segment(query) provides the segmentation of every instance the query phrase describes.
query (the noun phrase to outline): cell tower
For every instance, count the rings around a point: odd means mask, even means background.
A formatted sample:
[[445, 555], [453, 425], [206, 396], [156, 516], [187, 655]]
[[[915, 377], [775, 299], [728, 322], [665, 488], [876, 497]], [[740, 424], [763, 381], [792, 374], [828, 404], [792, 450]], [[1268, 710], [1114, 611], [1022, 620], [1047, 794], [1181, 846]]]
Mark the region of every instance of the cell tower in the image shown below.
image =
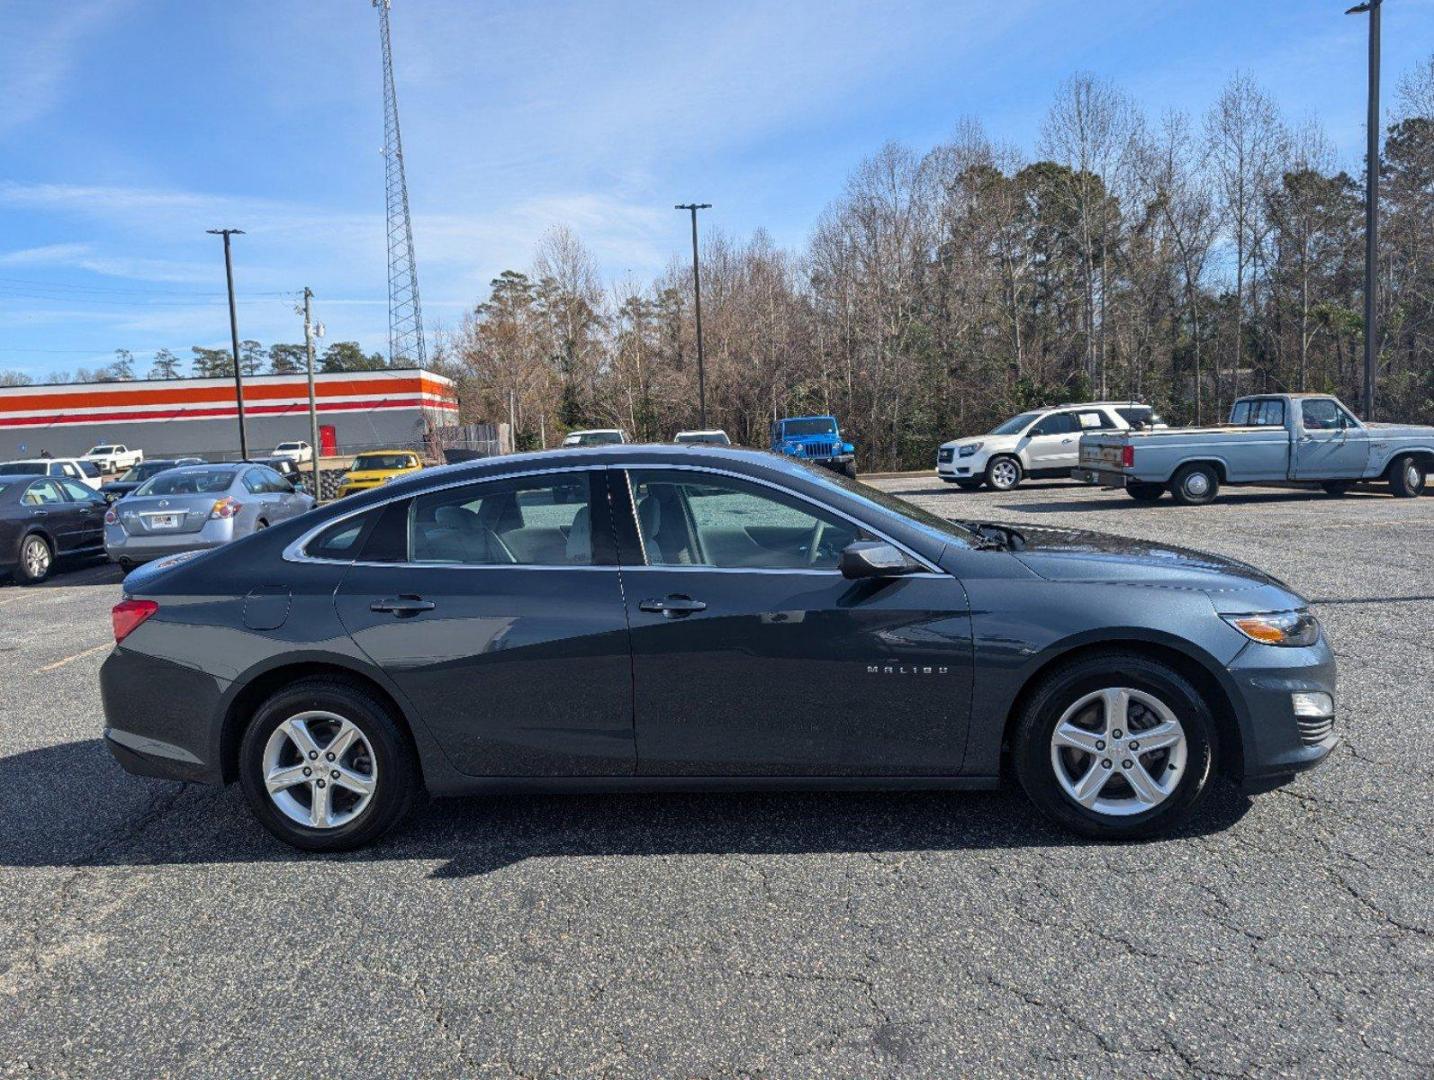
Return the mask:
[[416, 264], [393, 72], [389, 12], [391, 0], [371, 0], [378, 10], [382, 52], [384, 88], [384, 149], [386, 172], [386, 196], [390, 356], [390, 365], [425, 367], [426, 361]]

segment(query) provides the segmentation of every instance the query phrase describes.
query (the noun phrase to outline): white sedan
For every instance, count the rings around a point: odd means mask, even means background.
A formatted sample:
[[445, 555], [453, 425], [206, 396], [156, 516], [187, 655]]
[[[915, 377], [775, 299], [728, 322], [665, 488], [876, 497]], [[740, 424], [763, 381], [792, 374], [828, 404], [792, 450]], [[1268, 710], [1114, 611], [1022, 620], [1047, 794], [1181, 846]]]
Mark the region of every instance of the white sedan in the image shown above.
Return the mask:
[[288, 458], [298, 463], [307, 463], [312, 461], [314, 452], [312, 447], [302, 440], [282, 442], [278, 444], [270, 456]]

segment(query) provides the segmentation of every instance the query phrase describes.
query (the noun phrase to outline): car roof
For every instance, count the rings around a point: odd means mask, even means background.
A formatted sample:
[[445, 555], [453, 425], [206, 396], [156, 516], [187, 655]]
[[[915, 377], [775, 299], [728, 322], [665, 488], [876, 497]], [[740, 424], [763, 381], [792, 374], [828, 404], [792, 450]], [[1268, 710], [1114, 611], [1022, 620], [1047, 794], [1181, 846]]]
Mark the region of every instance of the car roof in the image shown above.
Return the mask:
[[778, 422], [796, 421], [805, 420], [830, 420], [835, 421], [835, 416], [830, 414], [813, 414], [809, 415], [782, 417]]
[[71, 458], [17, 458], [13, 459], [8, 459], [1, 464], [46, 464], [78, 460]]

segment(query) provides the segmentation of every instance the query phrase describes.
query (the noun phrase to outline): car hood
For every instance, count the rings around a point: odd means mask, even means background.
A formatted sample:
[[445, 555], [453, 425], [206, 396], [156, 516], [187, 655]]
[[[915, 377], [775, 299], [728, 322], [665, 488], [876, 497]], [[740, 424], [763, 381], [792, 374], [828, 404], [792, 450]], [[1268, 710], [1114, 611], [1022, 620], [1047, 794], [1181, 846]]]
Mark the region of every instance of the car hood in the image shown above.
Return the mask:
[[345, 480], [349, 482], [371, 482], [382, 481], [404, 475], [409, 472], [418, 471], [413, 469], [405, 469], [401, 470], [372, 470], [350, 471], [345, 474]]
[[1016, 532], [1011, 553], [1026, 567], [1043, 578], [1054, 581], [1120, 583], [1199, 590], [1209, 593], [1240, 592], [1259, 589], [1275, 589], [1299, 597], [1280, 580], [1246, 563], [1218, 555], [1165, 544], [1089, 531], [1023, 525], [998, 527]]
[[1434, 426], [1371, 422], [1365, 424], [1366, 429], [1376, 438], [1400, 437], [1427, 438], [1434, 439]]
[[1020, 436], [998, 435], [986, 434], [955, 439], [942, 444], [943, 447], [958, 448], [965, 445], [982, 444], [989, 446], [996, 444], [1005, 445], [1020, 442]]

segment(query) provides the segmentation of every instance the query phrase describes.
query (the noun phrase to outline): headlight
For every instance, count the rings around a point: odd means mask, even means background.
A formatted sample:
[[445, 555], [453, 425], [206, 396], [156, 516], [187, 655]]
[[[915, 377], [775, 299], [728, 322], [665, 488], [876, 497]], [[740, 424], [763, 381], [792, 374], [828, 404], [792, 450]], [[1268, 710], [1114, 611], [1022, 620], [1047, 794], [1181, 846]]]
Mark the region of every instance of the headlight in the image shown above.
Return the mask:
[[338, 482], [340, 484], [346, 484], [350, 482], [351, 478], [350, 474], [344, 473], [339, 477]]
[[1222, 616], [1226, 621], [1252, 640], [1262, 644], [1289, 647], [1311, 646], [1319, 640], [1319, 624], [1314, 615], [1307, 611], [1287, 611], [1282, 612], [1232, 615]]
[[960, 447], [959, 452], [959, 457], [967, 457], [972, 456], [984, 446], [982, 442], [967, 444]]

